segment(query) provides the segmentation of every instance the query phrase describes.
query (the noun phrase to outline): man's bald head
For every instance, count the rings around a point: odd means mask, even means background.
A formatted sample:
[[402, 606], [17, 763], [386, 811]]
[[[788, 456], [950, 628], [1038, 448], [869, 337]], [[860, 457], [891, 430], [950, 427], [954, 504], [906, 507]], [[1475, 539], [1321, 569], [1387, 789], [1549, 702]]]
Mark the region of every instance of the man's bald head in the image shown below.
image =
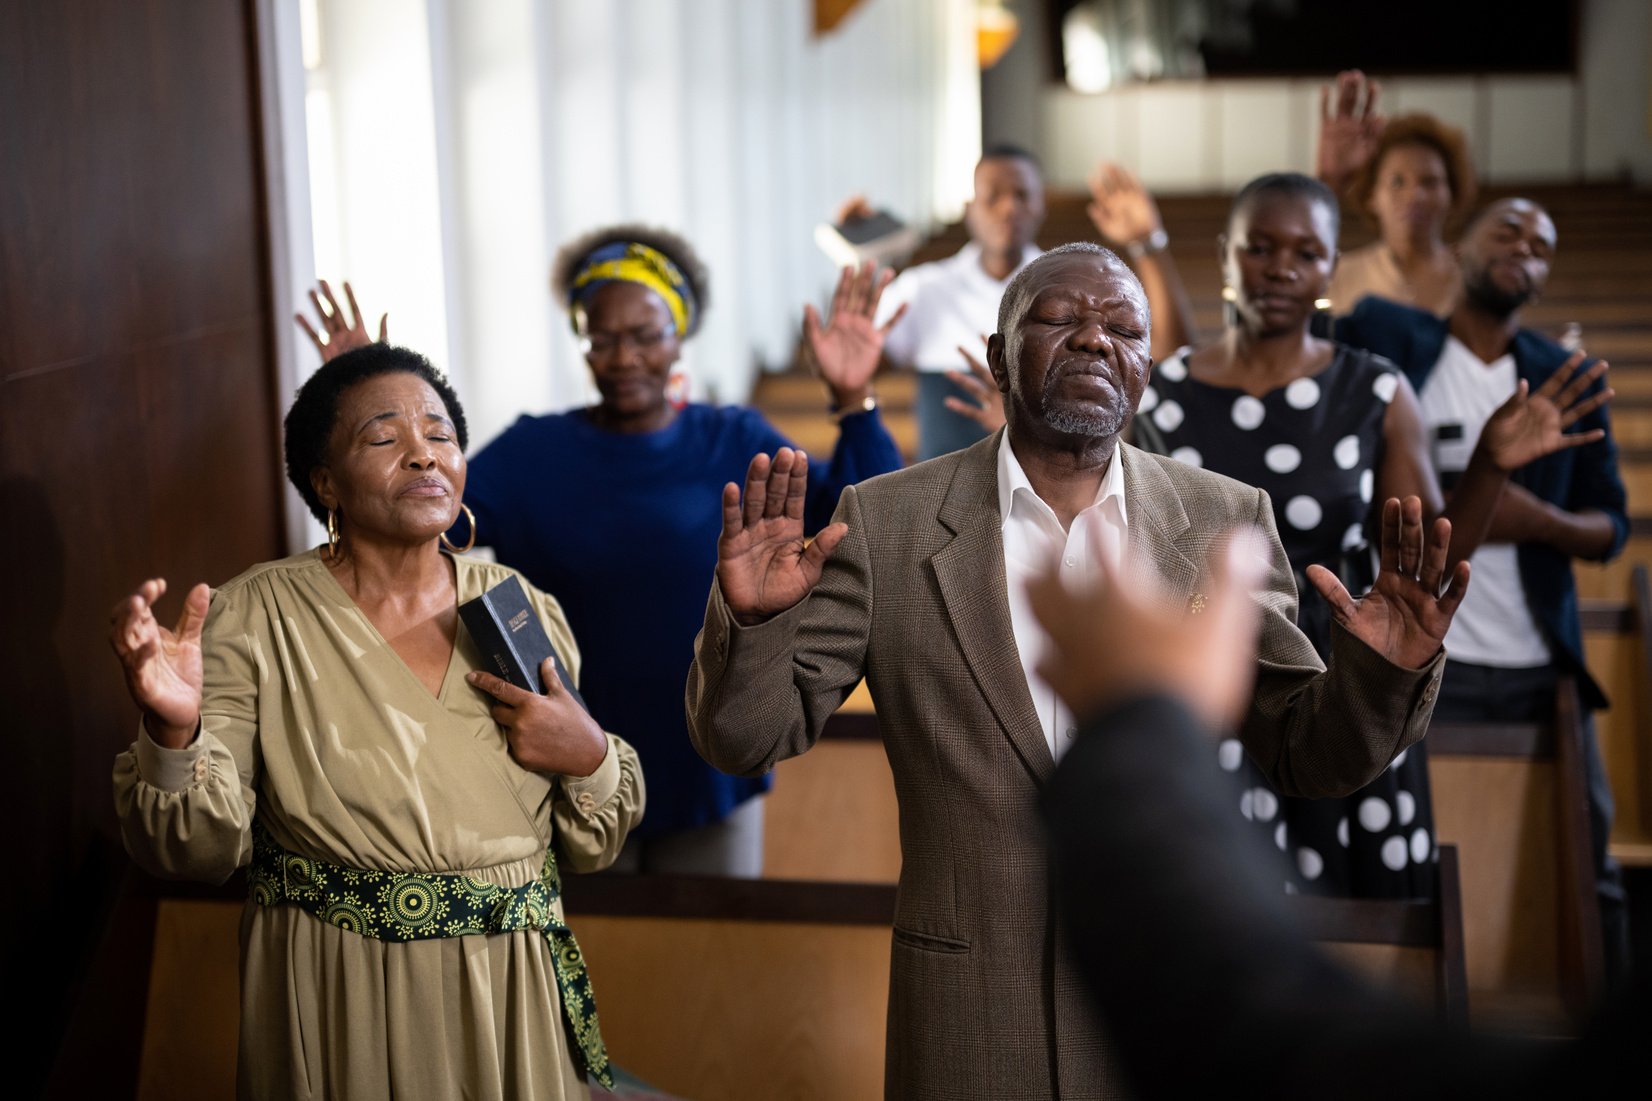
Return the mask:
[[1095, 256], [1097, 264], [1124, 273], [1146, 304], [1147, 300], [1145, 292], [1135, 274], [1115, 252], [1100, 245], [1088, 242], [1074, 242], [1059, 246], [1044, 253], [1021, 269], [1006, 288], [1001, 299], [997, 322], [997, 331], [1008, 339], [1011, 330], [1017, 327], [1033, 296], [1043, 285], [1043, 280], [1049, 277], [1058, 258], [1077, 253], [1086, 253]]
[[1150, 313], [1144, 289], [1131, 269], [1114, 252], [1093, 243], [1073, 243], [1056, 248], [1032, 261], [1015, 276], [1001, 298], [997, 332], [988, 342], [989, 367], [1005, 400], [1006, 417], [1015, 446], [1068, 447], [1075, 441], [1102, 444], [1115, 438], [1133, 414], [1151, 367], [1149, 348]]

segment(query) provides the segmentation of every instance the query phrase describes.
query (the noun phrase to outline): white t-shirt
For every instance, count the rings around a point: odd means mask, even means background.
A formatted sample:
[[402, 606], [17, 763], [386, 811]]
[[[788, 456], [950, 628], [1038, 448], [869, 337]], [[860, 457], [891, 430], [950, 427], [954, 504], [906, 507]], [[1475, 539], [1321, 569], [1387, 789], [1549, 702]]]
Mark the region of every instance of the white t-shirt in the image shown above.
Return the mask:
[[[939, 372], [968, 369], [958, 350], [960, 345], [973, 351], [984, 363], [985, 355], [981, 337], [996, 332], [1000, 300], [1015, 271], [1003, 280], [994, 280], [981, 266], [981, 248], [972, 241], [951, 257], [914, 266], [900, 273], [884, 292], [879, 304], [876, 322], [882, 326], [901, 304], [909, 306], [906, 314], [885, 340], [884, 351], [893, 364], [922, 371]], [[1042, 253], [1036, 246], [1028, 245], [1016, 272]]]
[[[1444, 641], [1449, 658], [1480, 665], [1522, 669], [1549, 664], [1552, 655], [1530, 608], [1521, 583], [1515, 544], [1483, 544], [1471, 558], [1471, 584]], [[1448, 337], [1439, 359], [1419, 395], [1422, 419], [1431, 439], [1434, 464], [1442, 476], [1464, 472], [1488, 417], [1516, 390], [1518, 370], [1510, 353], [1487, 365], [1453, 335]]]
[[1045, 573], [1059, 557], [1061, 578], [1072, 588], [1096, 583], [1098, 557], [1117, 567], [1123, 558], [1127, 525], [1121, 455], [1117, 445], [1093, 503], [1075, 517], [1070, 529], [1065, 531], [1053, 510], [1037, 494], [1012, 451], [1006, 434], [999, 444], [998, 485], [1008, 602], [1013, 632], [1027, 685], [1053, 758], [1059, 760], [1078, 734], [1074, 717], [1049, 684], [1035, 671], [1048, 645], [1048, 637], [1031, 610], [1025, 587], [1030, 579]]

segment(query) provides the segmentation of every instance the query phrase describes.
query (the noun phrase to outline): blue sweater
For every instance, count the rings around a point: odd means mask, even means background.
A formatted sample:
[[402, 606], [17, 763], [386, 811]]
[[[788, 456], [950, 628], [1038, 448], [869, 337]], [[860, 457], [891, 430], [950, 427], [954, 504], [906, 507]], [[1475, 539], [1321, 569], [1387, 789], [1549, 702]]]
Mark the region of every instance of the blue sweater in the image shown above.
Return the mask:
[[[684, 687], [715, 571], [724, 483], [742, 483], [750, 458], [791, 444], [758, 413], [750, 409], [690, 404], [664, 430], [628, 436], [597, 429], [583, 410], [522, 418], [470, 459], [464, 502], [475, 512], [478, 544], [492, 546], [497, 556], [561, 602], [582, 654], [581, 692], [601, 726], [628, 740], [639, 752], [647, 788], [647, 816], [634, 835], [658, 835], [721, 820], [740, 802], [769, 788], [769, 778], [736, 778], [719, 773], [697, 755], [686, 733]], [[812, 533], [827, 524], [843, 487], [901, 467], [900, 453], [876, 411], [845, 416], [831, 465], [812, 463], [805, 527]], [[461, 517], [453, 537], [461, 543], [468, 535]]]

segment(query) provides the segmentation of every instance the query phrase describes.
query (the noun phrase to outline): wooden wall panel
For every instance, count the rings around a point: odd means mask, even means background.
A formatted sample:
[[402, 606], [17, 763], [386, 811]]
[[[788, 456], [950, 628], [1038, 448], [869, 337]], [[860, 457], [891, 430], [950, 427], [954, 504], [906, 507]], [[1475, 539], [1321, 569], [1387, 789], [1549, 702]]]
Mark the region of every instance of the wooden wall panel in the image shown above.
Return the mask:
[[[67, 1096], [130, 1096], [134, 1083], [146, 961], [103, 949], [120, 864], [110, 793], [111, 758], [133, 738], [135, 715], [106, 642], [108, 608], [143, 577], [166, 575], [175, 588], [163, 611], [175, 615], [177, 593], [195, 580], [218, 582], [281, 552], [281, 498], [252, 2], [64, 0], [0, 6], [0, 442], [0, 504], [12, 524], [0, 560], [9, 587], [0, 680], [22, 798], [4, 801], [0, 829], [23, 840], [13, 855], [31, 889], [1, 911], [8, 979], [46, 992], [39, 1012], [28, 1016], [20, 1047], [61, 1054], [29, 1061], [22, 1086], [30, 1094], [53, 1074], [51, 1092]], [[60, 950], [43, 954], [24, 932], [57, 929]]]
[[239, 1015], [239, 929], [243, 903], [199, 900], [162, 900], [157, 910], [137, 1100], [142, 1101], [209, 1101], [235, 1096]]

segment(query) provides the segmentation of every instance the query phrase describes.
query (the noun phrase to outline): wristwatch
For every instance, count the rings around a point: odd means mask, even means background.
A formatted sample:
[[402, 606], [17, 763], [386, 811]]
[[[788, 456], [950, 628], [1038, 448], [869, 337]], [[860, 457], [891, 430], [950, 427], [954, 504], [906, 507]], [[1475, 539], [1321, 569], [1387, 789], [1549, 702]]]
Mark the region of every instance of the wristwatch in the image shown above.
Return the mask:
[[1168, 234], [1162, 226], [1155, 229], [1145, 238], [1130, 242], [1125, 247], [1126, 253], [1133, 259], [1139, 259], [1146, 255], [1163, 251], [1168, 245]]
[[840, 419], [844, 416], [872, 411], [877, 408], [878, 403], [874, 394], [870, 392], [859, 402], [846, 407], [839, 407], [834, 403], [830, 408], [829, 412], [835, 417]]

